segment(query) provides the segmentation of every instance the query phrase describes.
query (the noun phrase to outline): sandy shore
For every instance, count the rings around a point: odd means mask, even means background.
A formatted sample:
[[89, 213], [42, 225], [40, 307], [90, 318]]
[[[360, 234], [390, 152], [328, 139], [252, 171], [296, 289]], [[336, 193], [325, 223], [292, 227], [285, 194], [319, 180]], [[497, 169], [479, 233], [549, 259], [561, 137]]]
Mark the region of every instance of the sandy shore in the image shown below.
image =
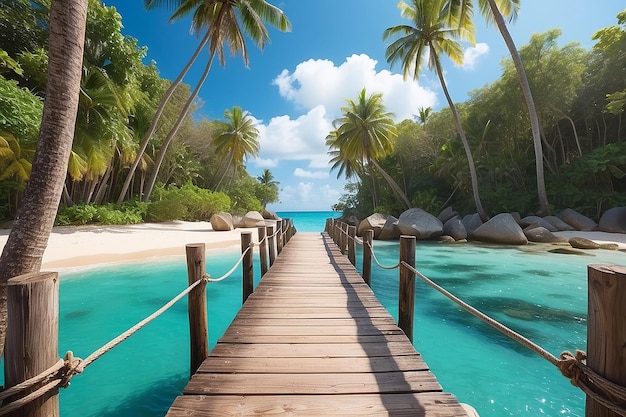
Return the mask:
[[[258, 241], [257, 229], [237, 229], [233, 231], [213, 231], [210, 222], [189, 222], [177, 221], [164, 223], [152, 223], [123, 226], [66, 226], [53, 228], [43, 259], [42, 270], [56, 270], [149, 259], [170, 256], [185, 256], [185, 245], [192, 243], [205, 243], [207, 250], [224, 249], [240, 250], [241, 232], [252, 232], [253, 241]], [[0, 248], [4, 247], [10, 231], [3, 228], [0, 232]]]
[[[164, 223], [152, 223], [123, 226], [71, 226], [54, 228], [43, 258], [42, 270], [57, 270], [114, 263], [161, 258], [167, 256], [185, 256], [185, 244], [194, 243], [205, 243], [207, 250], [226, 249], [239, 252], [242, 232], [252, 232], [253, 241], [258, 241], [257, 229], [237, 229], [233, 231], [221, 232], [213, 231], [210, 222], [190, 222], [176, 221]], [[626, 234], [598, 232], [580, 232], [557, 232], [556, 235], [568, 239], [573, 236], [580, 236], [601, 243], [618, 243], [620, 250], [626, 250]], [[10, 230], [2, 229], [0, 233], [0, 248], [4, 247]]]

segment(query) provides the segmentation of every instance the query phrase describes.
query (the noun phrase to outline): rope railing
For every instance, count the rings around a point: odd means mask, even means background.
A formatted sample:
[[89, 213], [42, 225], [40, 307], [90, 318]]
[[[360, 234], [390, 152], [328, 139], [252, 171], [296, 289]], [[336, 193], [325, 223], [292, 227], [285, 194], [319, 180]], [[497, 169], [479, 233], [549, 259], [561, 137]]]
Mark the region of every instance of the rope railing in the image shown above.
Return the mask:
[[598, 374], [585, 364], [586, 354], [578, 349], [575, 354], [565, 350], [558, 358], [539, 345], [475, 308], [440, 286], [404, 261], [400, 261], [401, 266], [408, 269], [428, 285], [439, 292], [447, 298], [472, 315], [548, 361], [560, 370], [560, 371], [573, 385], [578, 387], [597, 402], [610, 409], [621, 416], [626, 416], [626, 408], [618, 405], [618, 401], [626, 405], [626, 388], [614, 383]]
[[367, 246], [371, 251], [372, 258], [378, 267], [385, 270], [391, 270], [396, 269], [400, 267], [401, 263], [399, 262], [394, 265], [390, 266], [386, 266], [381, 263], [376, 256], [373, 245], [372, 245], [368, 243]]
[[[209, 274], [204, 272], [202, 279], [194, 282], [153, 313], [148, 316], [99, 348], [84, 359], [74, 357], [72, 350], [67, 352], [64, 359], [60, 359], [51, 367], [37, 375], [25, 381], [4, 390], [0, 392], [0, 416], [10, 413], [37, 399], [50, 391], [68, 387], [73, 376], [80, 374], [89, 366], [98, 359], [132, 336], [148, 324], [153, 321], [201, 284], [221, 282], [232, 275], [242, 262], [248, 253], [268, 240], [280, 235], [281, 240], [289, 231], [289, 227], [285, 228], [278, 221], [279, 226], [273, 234], [267, 235], [257, 243], [251, 242], [238, 259], [230, 270], [218, 278], [211, 278]], [[45, 384], [29, 394], [5, 404], [1, 404], [6, 400], [43, 383]]]

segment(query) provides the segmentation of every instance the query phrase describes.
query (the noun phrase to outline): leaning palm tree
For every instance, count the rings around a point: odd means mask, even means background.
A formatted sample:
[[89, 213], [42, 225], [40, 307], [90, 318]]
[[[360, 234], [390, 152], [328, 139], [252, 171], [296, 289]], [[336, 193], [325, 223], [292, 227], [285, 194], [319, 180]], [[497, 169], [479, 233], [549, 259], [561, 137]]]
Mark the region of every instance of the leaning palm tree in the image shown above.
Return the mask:
[[196, 32], [207, 31], [188, 64], [167, 91], [158, 108], [151, 125], [143, 139], [135, 161], [131, 166], [118, 198], [118, 204], [124, 199], [135, 171], [154, 131], [167, 101], [190, 68], [204, 46], [208, 43], [209, 59], [203, 73], [175, 123], [166, 137], [157, 156], [152, 174], [146, 185], [144, 200], [148, 201], [154, 185], [164, 154], [191, 107], [209, 73], [215, 54], [219, 57], [221, 66], [225, 66], [225, 43], [233, 54], [241, 52], [244, 63], [248, 66], [248, 54], [244, 35], [248, 35], [262, 50], [270, 37], [265, 22], [282, 31], [290, 31], [291, 25], [287, 18], [280, 9], [263, 0], [233, 0], [229, 1], [215, 0], [144, 0], [146, 7], [150, 9], [161, 6], [174, 4], [178, 7], [169, 20], [175, 20], [192, 13], [192, 30]]
[[373, 166], [386, 181], [399, 201], [407, 208], [412, 206], [403, 191], [392, 178], [378, 163], [378, 159], [390, 154], [393, 149], [393, 139], [396, 135], [396, 129], [392, 118], [392, 114], [387, 112], [382, 100], [382, 94], [373, 94], [367, 97], [365, 87], [359, 94], [357, 101], [347, 100], [348, 105], [341, 109], [343, 116], [333, 121], [333, 125], [336, 130], [336, 142], [340, 152], [340, 158], [359, 161], [365, 166], [369, 167]]
[[215, 189], [219, 189], [228, 171], [232, 170], [233, 179], [238, 170], [249, 155], [254, 157], [258, 156], [259, 150], [259, 131], [249, 113], [245, 112], [238, 106], [234, 106], [232, 111], [226, 110], [224, 114], [226, 121], [223, 130], [219, 131], [213, 140], [218, 154], [224, 155], [225, 166]]
[[[543, 154], [540, 130], [540, 124], [528, 80], [520, 55], [506, 26], [505, 17], [513, 19], [517, 16], [517, 12], [519, 8], [519, 0], [478, 0], [479, 5], [482, 15], [486, 18], [487, 22], [495, 22], [504, 40], [511, 55], [517, 74], [529, 115], [535, 155], [535, 160], [537, 180], [538, 200], [540, 208], [540, 214], [545, 215], [549, 214], [549, 205], [545, 185]], [[456, 2], [468, 0], [453, 0]]]
[[427, 55], [429, 69], [434, 70], [440, 81], [445, 96], [454, 118], [457, 130], [463, 144], [468, 162], [475, 206], [481, 219], [486, 220], [488, 217], [483, 207], [479, 196], [477, 176], [473, 158], [458, 112], [450, 96], [443, 74], [440, 56], [445, 53], [454, 63], [461, 63], [463, 59], [463, 49], [457, 40], [466, 40], [474, 42], [474, 26], [471, 18], [473, 11], [471, 2], [465, 2], [452, 12], [449, 0], [412, 0], [410, 5], [404, 2], [399, 2], [402, 17], [409, 19], [414, 26], [408, 25], [399, 25], [386, 29], [383, 35], [383, 39], [396, 38], [386, 49], [386, 59], [392, 65], [396, 62], [401, 62], [405, 79], [412, 72], [413, 78], [417, 79]]

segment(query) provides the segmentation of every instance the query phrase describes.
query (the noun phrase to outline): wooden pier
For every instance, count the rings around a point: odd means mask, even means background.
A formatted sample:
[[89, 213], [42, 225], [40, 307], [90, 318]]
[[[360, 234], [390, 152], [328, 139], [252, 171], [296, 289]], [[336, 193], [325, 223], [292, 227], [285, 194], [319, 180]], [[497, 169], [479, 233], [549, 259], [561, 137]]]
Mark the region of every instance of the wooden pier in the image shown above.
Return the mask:
[[253, 415], [308, 416], [422, 416], [443, 417], [468, 415], [453, 395], [444, 391], [422, 358], [351, 264], [327, 235], [316, 233], [297, 233], [284, 248], [251, 296], [246, 301], [230, 326], [169, 410], [167, 416], [249, 416]]

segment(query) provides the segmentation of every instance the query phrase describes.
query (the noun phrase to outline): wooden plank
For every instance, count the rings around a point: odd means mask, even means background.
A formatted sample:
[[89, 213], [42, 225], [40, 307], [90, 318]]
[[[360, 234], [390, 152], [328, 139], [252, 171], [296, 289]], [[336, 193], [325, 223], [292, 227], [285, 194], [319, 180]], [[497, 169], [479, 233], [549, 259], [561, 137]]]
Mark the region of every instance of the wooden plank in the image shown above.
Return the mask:
[[293, 416], [309, 416], [314, 417], [335, 415], [342, 416], [357, 416], [436, 417], [458, 417], [467, 415], [458, 402], [450, 393], [433, 393], [364, 394], [360, 395], [351, 395], [348, 402], [345, 396], [337, 395], [275, 396], [180, 396], [176, 399], [167, 415], [171, 417], [185, 417], [192, 415], [200, 417], [211, 416], [253, 416], [258, 415]]
[[375, 345], [362, 345], [359, 343], [333, 344], [313, 343], [304, 345], [296, 344], [284, 344], [280, 345], [264, 344], [253, 344], [255, 345], [244, 344], [218, 343], [211, 352], [211, 356], [225, 356], [234, 358], [249, 357], [265, 358], [270, 357], [298, 357], [302, 358], [309, 357], [316, 357], [320, 358], [331, 357], [342, 357], [346, 358], [361, 357], [394, 356], [411, 355], [415, 353], [414, 348], [409, 343], [403, 342], [390, 342], [385, 344]]
[[341, 326], [337, 325], [331, 326], [319, 325], [297, 326], [263, 325], [241, 325], [238, 323], [228, 328], [224, 335], [232, 335], [236, 334], [244, 336], [273, 335], [277, 336], [282, 335], [292, 335], [301, 336], [305, 335], [314, 336], [342, 336], [359, 336], [374, 335], [397, 334], [402, 334], [401, 330], [394, 325], [367, 325], [363, 324], [359, 326], [351, 325], [345, 325]]
[[184, 390], [184, 394], [198, 395], [229, 394], [236, 392], [242, 395], [264, 395], [283, 394], [287, 395], [334, 394], [360, 394], [406, 392], [430, 392], [443, 390], [434, 375], [427, 371], [412, 372], [358, 373], [278, 374], [214, 374], [198, 373], [194, 375]]
[[218, 342], [229, 343], [249, 343], [272, 344], [300, 344], [321, 343], [328, 344], [359, 343], [364, 344], [377, 343], [398, 342], [406, 340], [406, 336], [401, 332], [396, 334], [372, 335], [337, 335], [330, 336], [326, 335], [317, 335], [313, 336], [309, 335], [242, 335], [229, 333], [220, 338]]
[[236, 360], [226, 357], [209, 356], [200, 367], [197, 372], [247, 373], [280, 373], [284, 374], [295, 373], [304, 373], [306, 369], [310, 374], [335, 372], [336, 373], [356, 373], [379, 372], [408, 371], [419, 371], [428, 369], [427, 365], [419, 354], [415, 353], [410, 355], [395, 357], [359, 357], [350, 358], [348, 362], [343, 358], [335, 358], [329, 357], [321, 358], [279, 358], [275, 357], [259, 358], [237, 358]]

